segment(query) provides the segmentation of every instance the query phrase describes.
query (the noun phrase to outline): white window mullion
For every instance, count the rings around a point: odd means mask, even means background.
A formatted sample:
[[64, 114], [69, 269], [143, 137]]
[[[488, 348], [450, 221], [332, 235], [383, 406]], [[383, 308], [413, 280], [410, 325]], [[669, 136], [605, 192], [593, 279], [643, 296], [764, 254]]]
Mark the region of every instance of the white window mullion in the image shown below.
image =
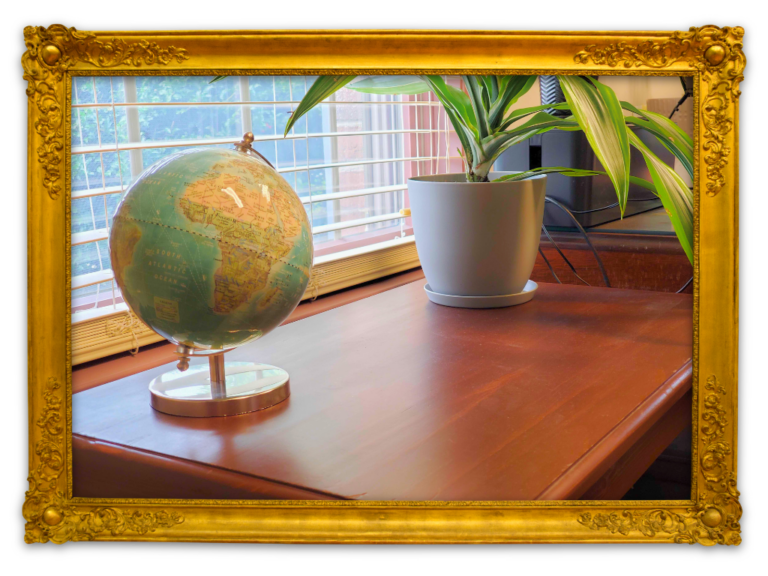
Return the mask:
[[[243, 133], [253, 132], [251, 106], [244, 104], [240, 104], [241, 108], [241, 116]], [[243, 103], [250, 100], [250, 91], [249, 76], [241, 76], [239, 79], [239, 84], [240, 102]]]
[[[126, 115], [128, 138], [128, 144], [123, 148], [130, 150], [131, 172], [132, 180], [136, 179], [143, 171], [143, 160], [142, 147], [138, 146], [132, 146], [132, 144], [141, 142], [141, 131], [139, 110], [137, 106], [133, 106], [126, 109]], [[123, 77], [125, 99], [126, 103], [137, 101], [136, 77]]]
[[[309, 208], [309, 215], [311, 227], [314, 228], [314, 224], [312, 188], [311, 175], [309, 168], [310, 164], [310, 150], [309, 141], [307, 141], [306, 150], [306, 158], [307, 172], [306, 170], [308, 192]], [[309, 135], [309, 115], [307, 115], [305, 124], [306, 128], [305, 132], [308, 139]], [[307, 93], [308, 89], [306, 76], [304, 76], [304, 93]]]

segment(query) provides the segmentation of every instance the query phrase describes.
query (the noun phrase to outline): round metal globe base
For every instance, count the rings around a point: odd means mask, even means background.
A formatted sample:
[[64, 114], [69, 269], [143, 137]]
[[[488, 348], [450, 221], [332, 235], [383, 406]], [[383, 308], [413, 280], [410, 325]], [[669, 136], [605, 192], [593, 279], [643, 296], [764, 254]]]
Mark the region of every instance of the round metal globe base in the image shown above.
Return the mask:
[[200, 417], [232, 416], [269, 408], [287, 399], [290, 395], [289, 376], [285, 370], [270, 365], [247, 362], [223, 362], [223, 353], [209, 357], [210, 366], [204, 365], [191, 366], [185, 371], [174, 370], [158, 376], [150, 383], [151, 405], [157, 411], [175, 416]]

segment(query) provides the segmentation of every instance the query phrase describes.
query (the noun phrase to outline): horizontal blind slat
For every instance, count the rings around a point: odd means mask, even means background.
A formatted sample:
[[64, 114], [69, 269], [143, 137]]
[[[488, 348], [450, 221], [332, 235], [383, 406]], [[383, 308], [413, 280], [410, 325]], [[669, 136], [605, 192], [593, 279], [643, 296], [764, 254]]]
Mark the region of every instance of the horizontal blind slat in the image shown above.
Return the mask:
[[72, 279], [71, 286], [72, 290], [83, 288], [114, 279], [113, 271], [110, 269], [74, 276]]
[[121, 186], [111, 186], [109, 187], [95, 188], [79, 190], [71, 192], [71, 199], [73, 200], [83, 198], [107, 195], [117, 193], [122, 193], [125, 189]]
[[[395, 185], [391, 186], [386, 186], [361, 189], [316, 195], [312, 194], [311, 201], [312, 204], [323, 202], [364, 196], [383, 193], [407, 190], [407, 185]], [[310, 197], [302, 198], [302, 204], [310, 204]]]
[[[135, 150], [158, 149], [163, 148], [197, 146], [210, 146], [226, 144], [235, 144], [241, 141], [240, 137], [228, 138], [191, 139], [181, 140], [166, 140], [116, 143], [103, 143], [99, 145], [72, 146], [72, 154], [76, 155]], [[409, 130], [381, 130], [296, 134], [290, 134], [284, 137], [280, 135], [254, 135], [254, 142], [269, 142], [287, 140], [299, 140], [332, 137], [409, 134], [424, 134], [444, 132], [444, 130], [413, 129]]]
[[360, 226], [403, 218], [403, 216], [398, 212], [376, 216], [344, 221], [326, 225], [316, 226], [313, 229], [313, 234], [318, 234]]
[[[215, 102], [129, 102], [72, 104], [72, 109], [103, 108], [109, 108], [113, 106], [117, 108], [142, 107], [193, 106], [268, 106], [299, 105], [300, 101], [247, 101]], [[388, 105], [411, 106], [441, 106], [441, 102], [433, 101], [322, 101], [317, 104], [324, 105]]]
[[83, 232], [73, 233], [71, 236], [71, 246], [76, 246], [78, 245], [96, 242], [108, 239], [109, 235], [109, 232], [107, 228], [102, 228]]

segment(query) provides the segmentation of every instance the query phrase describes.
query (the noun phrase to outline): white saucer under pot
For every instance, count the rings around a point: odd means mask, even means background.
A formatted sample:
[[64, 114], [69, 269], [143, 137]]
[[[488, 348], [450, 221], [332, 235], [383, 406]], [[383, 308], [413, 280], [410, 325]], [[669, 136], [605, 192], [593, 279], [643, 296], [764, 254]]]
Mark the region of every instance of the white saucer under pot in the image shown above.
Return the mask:
[[525, 303], [529, 301], [533, 298], [538, 287], [534, 281], [530, 280], [526, 283], [524, 290], [518, 293], [506, 295], [486, 296], [457, 296], [438, 293], [431, 290], [429, 284], [424, 285], [424, 289], [430, 301], [440, 305], [452, 307], [467, 308], [496, 308], [513, 306]]

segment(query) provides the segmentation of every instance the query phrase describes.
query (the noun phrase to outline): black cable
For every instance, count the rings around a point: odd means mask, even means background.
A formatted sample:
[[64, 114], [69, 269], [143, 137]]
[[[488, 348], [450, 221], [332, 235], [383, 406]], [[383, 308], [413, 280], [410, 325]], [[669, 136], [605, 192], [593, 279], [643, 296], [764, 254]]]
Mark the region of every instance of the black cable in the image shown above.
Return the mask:
[[683, 77], [680, 77], [681, 84], [683, 85], [684, 90], [684, 94], [670, 114], [668, 119], [671, 119], [681, 106], [688, 98], [693, 96], [693, 91], [691, 86], [690, 90], [685, 84]]
[[[618, 202], [599, 208], [581, 211], [571, 209], [571, 212], [575, 214], [584, 214], [596, 212], [614, 208], [619, 206]], [[629, 199], [628, 198], [628, 202], [645, 202], [659, 199], [656, 197], [651, 197], [653, 198]]]
[[568, 215], [572, 219], [592, 251], [594, 255], [602, 274], [606, 287], [610, 287], [610, 283], [602, 261], [584, 229], [570, 210], [554, 199], [545, 196], [545, 202], [548, 202], [558, 207]]
[[619, 202], [617, 202], [610, 205], [599, 208], [587, 210], [580, 211], [578, 210], [570, 210], [575, 214], [585, 214], [602, 211], [605, 210], [617, 207], [619, 206]]
[[673, 115], [677, 112], [681, 105], [687, 100], [688, 96], [687, 92], [678, 102], [674, 109], [672, 111], [669, 116], [669, 119], [671, 119]]
[[551, 273], [557, 282], [559, 284], [563, 284], [562, 283], [557, 275], [554, 270], [549, 261], [543, 252], [541, 248], [541, 246], [539, 246], [539, 252], [549, 269]]
[[[553, 199], [546, 197], [545, 200], [557, 206], [569, 215], [591, 248], [601, 270], [606, 286], [611, 287], [601, 259], [588, 237], [585, 230], [575, 218], [572, 214], [580, 214], [598, 211], [618, 206], [618, 203], [602, 208], [586, 211], [572, 211]], [[558, 252], [577, 278], [587, 285], [591, 285], [586, 281], [580, 277], [573, 266], [553, 239], [544, 225], [542, 225], [542, 229], [548, 239], [554, 246]], [[550, 263], [539, 246], [539, 251], [541, 255], [553, 276], [558, 283], [562, 283], [554, 271]], [[694, 281], [692, 277], [675, 293], [681, 293]]]
[[675, 293], [681, 293], [690, 285], [693, 280], [693, 277], [691, 277], [685, 284], [682, 288], [681, 288]]
[[587, 286], [591, 286], [587, 281], [580, 277], [575, 268], [570, 262], [561, 250], [557, 243], [553, 239], [544, 225], [542, 223], [542, 229], [548, 239], [553, 245], [557, 251], [577, 278]]

